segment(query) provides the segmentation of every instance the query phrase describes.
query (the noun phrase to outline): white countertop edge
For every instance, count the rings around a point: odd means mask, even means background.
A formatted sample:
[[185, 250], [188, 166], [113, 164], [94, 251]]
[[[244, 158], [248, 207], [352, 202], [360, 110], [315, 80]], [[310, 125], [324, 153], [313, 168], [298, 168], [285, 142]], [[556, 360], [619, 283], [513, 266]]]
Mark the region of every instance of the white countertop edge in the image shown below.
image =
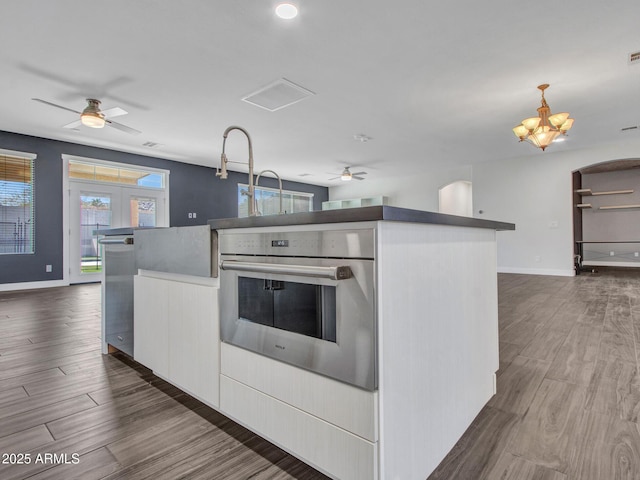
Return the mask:
[[140, 269], [138, 269], [138, 275], [141, 276], [162, 279], [166, 280], [212, 287], [219, 288], [219, 278], [205, 277], [175, 273], [171, 273]]

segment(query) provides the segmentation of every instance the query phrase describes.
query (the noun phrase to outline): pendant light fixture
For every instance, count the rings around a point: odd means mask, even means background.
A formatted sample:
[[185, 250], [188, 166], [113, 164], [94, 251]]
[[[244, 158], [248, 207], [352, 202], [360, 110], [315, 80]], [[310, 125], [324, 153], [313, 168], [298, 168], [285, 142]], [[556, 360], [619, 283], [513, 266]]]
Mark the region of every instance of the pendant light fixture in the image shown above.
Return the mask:
[[517, 126], [513, 130], [514, 134], [518, 137], [520, 141], [526, 141], [543, 150], [553, 142], [560, 134], [565, 135], [572, 126], [575, 119], [569, 118], [570, 113], [564, 112], [551, 115], [550, 109], [544, 97], [544, 92], [549, 86], [549, 84], [542, 84], [537, 87], [542, 92], [541, 105], [538, 109], [538, 117], [531, 117], [524, 120]]

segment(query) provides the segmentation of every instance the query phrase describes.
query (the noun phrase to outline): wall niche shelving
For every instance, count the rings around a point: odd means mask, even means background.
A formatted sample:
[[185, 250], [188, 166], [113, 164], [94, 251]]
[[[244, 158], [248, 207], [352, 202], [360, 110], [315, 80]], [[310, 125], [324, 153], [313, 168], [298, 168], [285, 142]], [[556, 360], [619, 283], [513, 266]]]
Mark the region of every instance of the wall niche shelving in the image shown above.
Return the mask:
[[[590, 188], [581, 188], [575, 190], [575, 193], [583, 197], [586, 196], [600, 196], [609, 195], [630, 194], [635, 193], [633, 189], [618, 190], [604, 191], [594, 191]], [[640, 205], [634, 204], [628, 205], [615, 205], [601, 206], [596, 209], [603, 210], [621, 209], [636, 208], [640, 208]], [[579, 203], [575, 205], [577, 208], [582, 209], [595, 208], [589, 203]]]

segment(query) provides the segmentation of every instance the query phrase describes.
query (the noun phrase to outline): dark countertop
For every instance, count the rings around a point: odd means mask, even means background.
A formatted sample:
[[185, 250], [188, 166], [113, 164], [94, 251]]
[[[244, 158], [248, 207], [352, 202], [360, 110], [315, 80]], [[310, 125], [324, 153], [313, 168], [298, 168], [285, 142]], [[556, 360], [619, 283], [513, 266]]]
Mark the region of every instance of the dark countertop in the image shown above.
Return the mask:
[[318, 211], [279, 215], [275, 215], [238, 218], [212, 219], [207, 222], [213, 230], [223, 229], [257, 227], [339, 223], [371, 221], [391, 221], [417, 223], [423, 223], [502, 230], [515, 230], [515, 224], [503, 222], [466, 217], [388, 206], [371, 206], [366, 207]]

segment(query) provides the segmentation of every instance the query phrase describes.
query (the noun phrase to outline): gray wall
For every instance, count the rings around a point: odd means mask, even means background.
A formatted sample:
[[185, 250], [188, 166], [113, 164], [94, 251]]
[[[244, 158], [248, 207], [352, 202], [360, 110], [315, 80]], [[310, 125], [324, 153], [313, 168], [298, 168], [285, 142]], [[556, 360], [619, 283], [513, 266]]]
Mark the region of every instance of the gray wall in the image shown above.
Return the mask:
[[[57, 141], [0, 131], [0, 148], [36, 154], [35, 169], [35, 253], [23, 255], [0, 255], [0, 284], [57, 280], [63, 279], [63, 226], [62, 197], [63, 165], [61, 155], [66, 154], [170, 170], [170, 212], [171, 226], [179, 226], [205, 224], [208, 219], [233, 217], [237, 216], [237, 184], [249, 181], [247, 174], [229, 172], [228, 180], [221, 180], [215, 177], [215, 169], [151, 157]], [[314, 193], [314, 210], [320, 210], [322, 202], [328, 200], [328, 188], [295, 182], [283, 181], [283, 189]], [[277, 180], [263, 176], [260, 181], [261, 186], [277, 188]], [[188, 212], [197, 212], [197, 219], [188, 219]], [[52, 264], [52, 273], [45, 273], [45, 264]]]
[[590, 203], [593, 208], [582, 210], [583, 232], [583, 239], [589, 241], [605, 241], [609, 242], [636, 240], [640, 239], [640, 223], [639, 208], [625, 209], [600, 210], [599, 207], [606, 206], [640, 204], [640, 169], [629, 169], [625, 170], [582, 175], [582, 188], [590, 188], [593, 192], [628, 190], [633, 190], [632, 194], [623, 194], [582, 197], [583, 203]]

